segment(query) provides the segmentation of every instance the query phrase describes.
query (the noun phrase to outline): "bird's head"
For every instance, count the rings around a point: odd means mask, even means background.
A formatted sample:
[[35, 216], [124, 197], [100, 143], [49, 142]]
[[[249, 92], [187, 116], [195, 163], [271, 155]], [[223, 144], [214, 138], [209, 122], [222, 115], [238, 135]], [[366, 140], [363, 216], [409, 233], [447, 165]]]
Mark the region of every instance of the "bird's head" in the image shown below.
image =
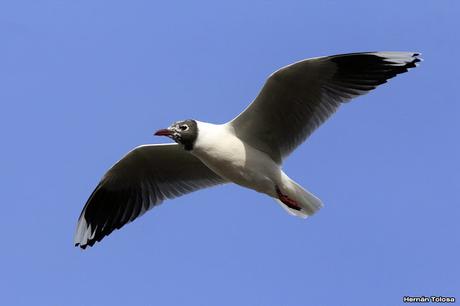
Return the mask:
[[166, 129], [161, 129], [155, 132], [154, 135], [159, 136], [164, 136], [168, 137], [172, 139], [179, 144], [182, 144], [186, 150], [192, 150], [195, 142], [198, 135], [198, 128], [196, 120], [189, 119], [189, 120], [178, 121], [174, 123]]

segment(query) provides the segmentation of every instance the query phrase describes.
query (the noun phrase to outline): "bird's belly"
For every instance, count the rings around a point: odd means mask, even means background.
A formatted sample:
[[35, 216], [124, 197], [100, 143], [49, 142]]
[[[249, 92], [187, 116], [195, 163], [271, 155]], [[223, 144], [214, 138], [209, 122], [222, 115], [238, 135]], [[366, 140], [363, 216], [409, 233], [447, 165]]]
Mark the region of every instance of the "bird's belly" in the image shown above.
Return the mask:
[[264, 153], [253, 148], [239, 141], [236, 141], [223, 146], [213, 147], [208, 147], [205, 149], [194, 150], [193, 154], [199, 158], [206, 166], [222, 177], [239, 185], [273, 196], [275, 191], [274, 185], [278, 182], [281, 172], [279, 166]]

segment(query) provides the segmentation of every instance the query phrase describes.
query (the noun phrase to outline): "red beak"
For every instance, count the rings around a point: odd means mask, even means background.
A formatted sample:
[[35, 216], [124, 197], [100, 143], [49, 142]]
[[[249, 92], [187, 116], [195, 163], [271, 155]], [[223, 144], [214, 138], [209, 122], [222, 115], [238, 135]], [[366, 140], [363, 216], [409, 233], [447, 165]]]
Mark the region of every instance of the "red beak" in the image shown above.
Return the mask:
[[169, 136], [173, 134], [173, 132], [168, 129], [161, 129], [157, 131], [153, 134], [156, 136]]

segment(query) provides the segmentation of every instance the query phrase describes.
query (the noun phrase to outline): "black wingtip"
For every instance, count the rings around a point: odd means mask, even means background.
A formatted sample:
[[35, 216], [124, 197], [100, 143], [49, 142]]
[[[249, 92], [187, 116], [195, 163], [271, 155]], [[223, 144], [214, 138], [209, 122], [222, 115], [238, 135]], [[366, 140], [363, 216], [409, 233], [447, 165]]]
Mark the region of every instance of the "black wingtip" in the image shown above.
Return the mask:
[[88, 245], [82, 245], [79, 243], [75, 243], [74, 245], [75, 247], [79, 247], [80, 249], [85, 250], [87, 246]]
[[422, 54], [418, 52], [417, 52], [413, 54], [413, 58], [414, 58], [413, 62], [415, 65], [416, 68], [419, 64], [420, 63], [424, 61], [424, 59], [420, 57]]
[[421, 53], [417, 52], [414, 52], [412, 55], [412, 61], [406, 64], [406, 68], [413, 68], [418, 67], [419, 63], [423, 61], [423, 59], [418, 56], [421, 56]]

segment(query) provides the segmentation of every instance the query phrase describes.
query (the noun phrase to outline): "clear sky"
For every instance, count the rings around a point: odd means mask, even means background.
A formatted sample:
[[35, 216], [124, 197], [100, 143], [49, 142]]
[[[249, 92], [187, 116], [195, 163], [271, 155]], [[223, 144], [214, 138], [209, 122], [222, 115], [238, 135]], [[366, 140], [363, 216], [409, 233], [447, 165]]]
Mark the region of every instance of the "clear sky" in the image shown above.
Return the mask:
[[[401, 305], [404, 295], [443, 295], [460, 297], [460, 152], [459, 59], [460, 1], [220, 1], [119, 1], [17, 0], [0, 2], [0, 128], [2, 147], [0, 154], [2, 206], [0, 268], [0, 305], [188, 305], [192, 306], [221, 305], [279, 306], [290, 305]], [[130, 149], [140, 144], [168, 141], [151, 136], [153, 131], [180, 119], [192, 118], [221, 124], [239, 113], [257, 94], [266, 77], [277, 68], [304, 58], [349, 52], [378, 50], [421, 51], [425, 60], [417, 69], [398, 77], [369, 94], [344, 106], [286, 161], [284, 169], [291, 177], [322, 199], [326, 206], [315, 216], [304, 221], [288, 215], [271, 198], [230, 184], [202, 191], [163, 204], [85, 252], [73, 247], [74, 227], [84, 203], [104, 172]]]

